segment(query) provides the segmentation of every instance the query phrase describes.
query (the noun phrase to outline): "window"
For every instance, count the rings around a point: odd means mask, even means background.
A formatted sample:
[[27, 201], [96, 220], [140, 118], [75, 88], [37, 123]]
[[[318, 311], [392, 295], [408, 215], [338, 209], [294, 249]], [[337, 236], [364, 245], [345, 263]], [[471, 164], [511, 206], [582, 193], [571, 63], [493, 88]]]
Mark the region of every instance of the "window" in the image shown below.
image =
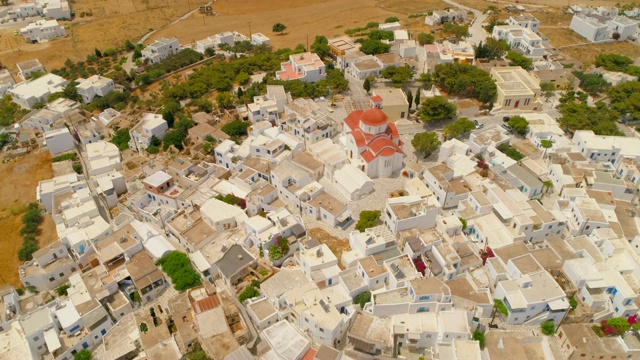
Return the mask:
[[50, 283], [51, 282], [55, 281], [55, 279], [53, 276], [49, 278]]
[[39, 341], [39, 337], [38, 336], [34, 336], [33, 341]]
[[320, 327], [319, 330], [320, 332], [324, 332], [324, 329]]
[[64, 277], [64, 273], [59, 273], [60, 278], [61, 277]]

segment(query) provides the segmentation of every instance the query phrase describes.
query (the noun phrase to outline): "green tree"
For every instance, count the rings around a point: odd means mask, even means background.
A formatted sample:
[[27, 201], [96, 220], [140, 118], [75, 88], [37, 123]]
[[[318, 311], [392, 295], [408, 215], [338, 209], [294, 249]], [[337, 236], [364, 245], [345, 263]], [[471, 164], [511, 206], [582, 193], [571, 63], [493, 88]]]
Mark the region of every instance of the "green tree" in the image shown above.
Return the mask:
[[610, 71], [614, 71], [625, 72], [629, 66], [633, 65], [633, 60], [626, 56], [618, 54], [612, 53], [607, 54], [597, 54], [595, 61], [595, 67], [602, 67]]
[[436, 151], [437, 151], [441, 144], [441, 143], [436, 132], [424, 132], [422, 133], [415, 134], [411, 142], [416, 151], [422, 154], [426, 158], [427, 158]]
[[469, 36], [468, 25], [460, 25], [450, 22], [445, 22], [442, 27], [443, 27], [443, 31], [448, 34], [455, 36], [458, 39], [462, 39]]
[[182, 150], [184, 147], [184, 141], [187, 136], [187, 132], [177, 129], [173, 129], [166, 132], [162, 142], [163, 144], [163, 150], [166, 151], [172, 144], [177, 150]]
[[522, 160], [525, 156], [517, 150], [505, 143], [498, 145], [497, 149], [512, 159], [516, 161]]
[[606, 321], [606, 326], [610, 328], [610, 332], [612, 335], [619, 336], [623, 335], [626, 332], [630, 330], [631, 326], [625, 318], [619, 317], [615, 317]]
[[234, 104], [234, 100], [232, 95], [230, 92], [224, 91], [225, 92], [221, 92], [216, 95], [216, 101], [219, 107], [224, 108], [232, 108]]
[[606, 92], [610, 87], [610, 85], [604, 78], [602, 74], [592, 73], [586, 73], [578, 71], [574, 71], [573, 74], [580, 80], [579, 85], [583, 90], [592, 95], [595, 95]]
[[415, 105], [416, 109], [420, 109], [419, 108], [421, 102], [420, 95], [420, 91], [419, 89], [416, 93], [414, 100]]
[[278, 22], [272, 26], [272, 32], [281, 34], [286, 30], [287, 26], [283, 24]]
[[232, 137], [237, 137], [247, 135], [247, 130], [250, 125], [248, 122], [238, 121], [240, 120], [235, 120], [222, 126], [221, 130], [227, 134]]
[[480, 345], [481, 350], [485, 348], [486, 342], [485, 334], [479, 330], [475, 330], [473, 334], [473, 340], [475, 340], [479, 342], [479, 347]]
[[591, 107], [582, 102], [567, 102], [560, 107], [560, 112], [562, 116], [558, 121], [562, 127], [572, 131], [579, 130], [591, 130], [598, 135], [624, 135], [618, 128], [616, 122], [619, 116], [616, 112], [603, 103], [596, 103], [596, 107]]
[[555, 91], [556, 89], [554, 84], [550, 82], [542, 82], [540, 85], [542, 91], [546, 92], [551, 91]]
[[393, 41], [394, 39], [394, 33], [391, 31], [384, 30], [380, 30], [376, 29], [377, 30], [372, 30], [368, 35], [369, 39], [378, 40], [384, 40]]
[[125, 50], [128, 51], [134, 51], [136, 47], [135, 46], [131, 41], [127, 39], [125, 42]]
[[92, 360], [92, 354], [89, 350], [83, 349], [79, 351], [74, 355], [74, 360]]
[[514, 51], [509, 51], [505, 58], [509, 60], [510, 60], [510, 65], [515, 66], [519, 66], [526, 70], [532, 66], [532, 60]]
[[435, 96], [424, 100], [418, 113], [418, 114], [424, 122], [427, 122], [437, 120], [450, 119], [456, 115], [457, 111], [455, 104], [449, 102], [447, 98], [440, 96]]
[[370, 55], [374, 55], [379, 54], [388, 53], [391, 47], [389, 44], [382, 43], [380, 40], [367, 39], [362, 41], [360, 49], [363, 53]]
[[129, 147], [130, 135], [129, 130], [125, 128], [124, 128], [117, 130], [111, 140], [112, 143], [114, 144], [122, 151], [128, 148]]
[[434, 82], [449, 94], [475, 98], [486, 104], [492, 103], [496, 97], [497, 89], [495, 82], [488, 73], [479, 68], [467, 64], [457, 63], [436, 64], [434, 75]]
[[407, 101], [409, 105], [409, 107], [411, 107], [413, 103], [413, 95], [411, 91], [412, 90], [407, 90], [406, 95]]
[[364, 82], [363, 83], [363, 88], [368, 94], [371, 89], [371, 84], [368, 78], [365, 78]]
[[568, 300], [570, 304], [571, 309], [574, 310], [576, 309], [578, 305], [578, 301], [572, 296], [573, 297], [569, 297]]
[[359, 219], [356, 225], [355, 224], [355, 229], [361, 231], [359, 232], [364, 232], [368, 228], [376, 226], [381, 213], [379, 210], [365, 210], [359, 213]]
[[435, 39], [434, 35], [422, 32], [417, 35], [417, 40], [420, 45], [433, 44], [433, 43], [435, 40]]
[[68, 290], [70, 287], [70, 285], [68, 284], [64, 284], [56, 288], [56, 294], [59, 296], [67, 296], [68, 294]]
[[328, 44], [328, 40], [325, 36], [321, 35], [317, 35], [314, 40], [314, 41], [311, 46], [311, 51], [312, 51], [318, 55], [318, 56], [323, 57], [329, 54], [330, 50], [330, 48]]
[[356, 304], [360, 305], [361, 309], [363, 309], [365, 305], [371, 301], [371, 295], [372, 295], [370, 291], [365, 291], [356, 295], [353, 299], [353, 303]]
[[417, 81], [421, 83], [422, 83], [424, 89], [429, 89], [433, 86], [434, 82], [433, 74], [429, 73], [421, 73]]
[[634, 120], [640, 120], [640, 82], [636, 81], [630, 81], [613, 87], [609, 90], [608, 94], [612, 109], [619, 113], [622, 117], [628, 117]]
[[100, 50], [96, 48], [95, 47], [94, 52], [96, 57], [98, 58], [102, 58], [102, 54]]
[[544, 334], [549, 336], [555, 334], [556, 332], [555, 324], [552, 321], [548, 320], [542, 323], [541, 324], [541, 332]]
[[508, 120], [508, 125], [518, 134], [522, 136], [525, 136], [529, 131], [529, 124], [527, 120], [523, 117], [521, 116], [513, 116]]
[[275, 244], [271, 245], [268, 250], [270, 260], [275, 262], [280, 260], [288, 254], [290, 249], [288, 241], [285, 237], [280, 237]]
[[8, 132], [4, 132], [0, 133], [0, 149], [10, 142], [11, 136]]
[[483, 59], [492, 60], [501, 58], [505, 55], [509, 48], [508, 44], [503, 41], [499, 41], [489, 37], [484, 42], [480, 42], [476, 48], [475, 53], [475, 57], [479, 59]]
[[455, 138], [467, 132], [473, 131], [476, 127], [474, 122], [465, 117], [462, 117], [451, 123], [446, 125], [442, 129], [443, 137], [446, 139], [450, 139]]
[[64, 89], [63, 88], [62, 96], [68, 99], [76, 101], [82, 101], [82, 97], [79, 95], [76, 87], [79, 83], [74, 81], [66, 85]]
[[251, 79], [249, 74], [243, 71], [236, 75], [235, 79], [239, 84], [244, 85], [248, 84]]

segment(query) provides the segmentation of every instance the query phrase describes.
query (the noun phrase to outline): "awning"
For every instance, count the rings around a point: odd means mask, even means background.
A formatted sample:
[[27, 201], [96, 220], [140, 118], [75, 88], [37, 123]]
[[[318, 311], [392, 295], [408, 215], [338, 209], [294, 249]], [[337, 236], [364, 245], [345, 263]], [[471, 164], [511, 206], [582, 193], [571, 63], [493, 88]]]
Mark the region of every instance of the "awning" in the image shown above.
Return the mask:
[[45, 331], [44, 332], [44, 337], [47, 348], [52, 355], [55, 351], [61, 348], [61, 344], [58, 335], [53, 327], [49, 329]]
[[565, 310], [569, 308], [570, 306], [568, 302], [563, 298], [549, 302], [548, 304], [549, 308], [553, 311], [558, 310]]
[[352, 212], [350, 210], [346, 210], [348, 211], [345, 211], [340, 215], [335, 219], [340, 223], [344, 222], [352, 216]]

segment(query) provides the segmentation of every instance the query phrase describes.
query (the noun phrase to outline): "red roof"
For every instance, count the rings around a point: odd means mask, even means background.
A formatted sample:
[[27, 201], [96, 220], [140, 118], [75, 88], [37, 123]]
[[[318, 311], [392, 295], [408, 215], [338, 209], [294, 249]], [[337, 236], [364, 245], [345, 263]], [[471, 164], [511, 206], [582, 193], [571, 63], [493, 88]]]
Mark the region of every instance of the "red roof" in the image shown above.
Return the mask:
[[[393, 141], [386, 138], [377, 138], [369, 144], [369, 147], [372, 152], [378, 155], [387, 156], [391, 156], [394, 152], [404, 153]], [[393, 150], [390, 152], [385, 150], [387, 149]]]
[[364, 161], [368, 163], [369, 163], [374, 160], [376, 156], [373, 154], [368, 150], [366, 150], [360, 154]]
[[351, 133], [357, 146], [357, 147], [361, 148], [360, 147], [366, 146], [367, 142], [365, 136], [362, 131], [359, 130], [361, 129], [357, 129], [351, 132]]
[[344, 121], [349, 128], [350, 128], [352, 132], [354, 129], [358, 128], [360, 120], [360, 118], [363, 112], [362, 110], [355, 110], [344, 119]]
[[381, 97], [378, 95], [374, 96], [371, 96], [370, 99], [372, 101], [375, 103], [381, 102], [383, 101], [382, 97]]
[[389, 122], [388, 124], [387, 133], [390, 133], [392, 139], [400, 138], [399, 137], [399, 133], [396, 124], [392, 122]]
[[380, 126], [385, 124], [388, 122], [388, 118], [386, 114], [382, 110], [378, 108], [372, 108], [367, 110], [361, 115], [360, 120], [363, 123], [370, 126]]
[[317, 352], [315, 349], [311, 348], [303, 357], [302, 360], [312, 360], [314, 359]]

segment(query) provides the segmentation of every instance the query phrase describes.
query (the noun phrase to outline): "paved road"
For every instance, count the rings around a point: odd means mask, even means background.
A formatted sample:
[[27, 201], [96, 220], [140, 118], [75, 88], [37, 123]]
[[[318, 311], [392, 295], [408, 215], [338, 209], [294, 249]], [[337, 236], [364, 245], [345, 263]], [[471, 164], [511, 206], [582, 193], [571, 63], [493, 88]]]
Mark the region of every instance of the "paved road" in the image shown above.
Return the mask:
[[474, 9], [457, 3], [451, 0], [443, 0], [447, 3], [467, 11], [472, 11], [474, 15], [474, 20], [472, 24], [469, 29], [470, 37], [466, 39], [473, 45], [478, 45], [482, 41], [486, 39], [488, 35], [484, 28], [482, 28], [482, 24], [488, 16], [482, 13], [482, 10]]

